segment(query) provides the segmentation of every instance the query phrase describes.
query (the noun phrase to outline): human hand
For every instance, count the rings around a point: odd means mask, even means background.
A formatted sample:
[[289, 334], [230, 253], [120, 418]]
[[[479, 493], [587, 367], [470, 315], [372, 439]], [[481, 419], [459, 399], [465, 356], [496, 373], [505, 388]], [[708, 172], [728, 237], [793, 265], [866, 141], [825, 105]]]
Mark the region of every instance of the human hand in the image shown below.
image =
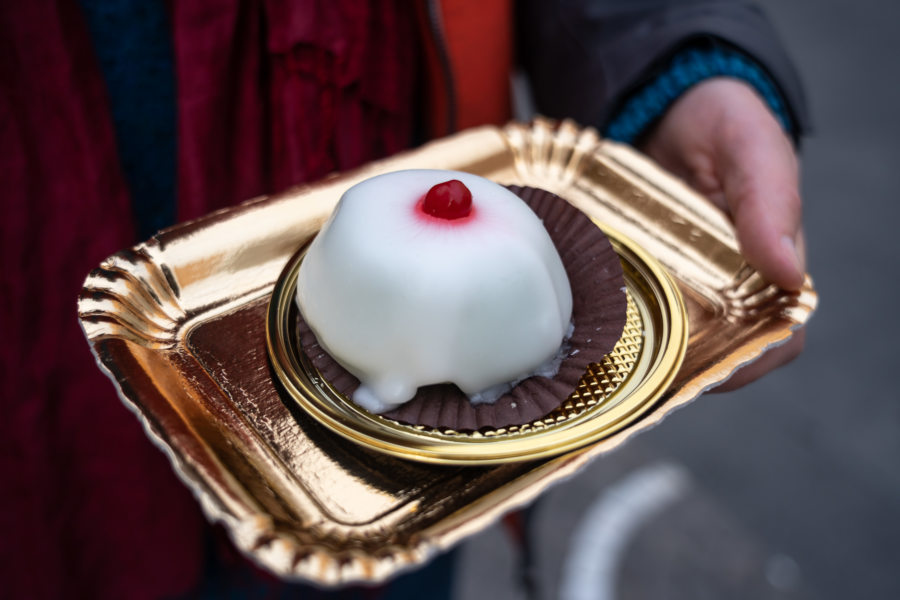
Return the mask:
[[[713, 78], [695, 86], [679, 98], [649, 135], [641, 149], [665, 168], [679, 176], [729, 214], [735, 225], [741, 250], [750, 265], [757, 269], [763, 278], [787, 290], [798, 290], [804, 281], [805, 258], [801, 219], [798, 161], [792, 144], [765, 103], [750, 86], [738, 80], [726, 78]], [[766, 353], [761, 359], [742, 369], [716, 391], [726, 391], [738, 388], [793, 359], [803, 350], [804, 331], [800, 330], [785, 344]]]

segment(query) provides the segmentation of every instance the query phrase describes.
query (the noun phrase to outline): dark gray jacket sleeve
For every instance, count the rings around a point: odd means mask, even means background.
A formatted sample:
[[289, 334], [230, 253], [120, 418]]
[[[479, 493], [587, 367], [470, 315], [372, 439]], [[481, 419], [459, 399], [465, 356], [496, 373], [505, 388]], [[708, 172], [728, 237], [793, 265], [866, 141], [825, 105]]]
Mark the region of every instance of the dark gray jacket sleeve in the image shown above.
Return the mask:
[[808, 130], [809, 117], [800, 81], [773, 28], [759, 8], [750, 2], [734, 0], [518, 0], [517, 4], [517, 33], [519, 62], [530, 79], [538, 112], [551, 117], [574, 119], [582, 124], [603, 128], [628, 96], [650, 80], [679, 49], [698, 44], [724, 44], [740, 50], [759, 64], [772, 79], [785, 99], [798, 134]]

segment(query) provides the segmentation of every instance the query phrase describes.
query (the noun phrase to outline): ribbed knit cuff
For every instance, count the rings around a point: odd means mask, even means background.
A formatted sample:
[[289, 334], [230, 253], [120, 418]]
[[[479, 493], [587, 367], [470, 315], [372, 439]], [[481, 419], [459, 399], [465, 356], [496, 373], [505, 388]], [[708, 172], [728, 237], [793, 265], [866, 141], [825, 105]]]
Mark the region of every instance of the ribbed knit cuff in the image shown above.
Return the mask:
[[652, 125], [663, 116], [664, 112], [684, 93], [694, 85], [710, 78], [722, 76], [736, 78], [752, 86], [767, 104], [788, 135], [793, 135], [793, 123], [786, 105], [780, 93], [768, 75], [755, 61], [738, 51], [722, 47], [715, 46], [708, 48], [689, 48], [676, 53], [661, 73], [634, 93], [614, 116], [605, 129], [604, 135], [609, 139], [632, 144]]

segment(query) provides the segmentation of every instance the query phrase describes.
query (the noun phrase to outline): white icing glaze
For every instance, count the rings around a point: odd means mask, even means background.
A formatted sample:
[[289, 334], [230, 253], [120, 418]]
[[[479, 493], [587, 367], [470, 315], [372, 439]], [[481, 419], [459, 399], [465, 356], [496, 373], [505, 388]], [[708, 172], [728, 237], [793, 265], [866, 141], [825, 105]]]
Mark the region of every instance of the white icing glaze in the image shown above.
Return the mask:
[[[372, 412], [385, 412], [411, 399], [419, 386], [451, 381], [472, 397], [531, 375], [555, 357], [570, 326], [572, 307], [571, 289], [560, 258], [541, 221], [517, 195], [486, 179], [459, 171], [409, 170], [373, 177], [349, 189], [308, 251], [298, 275], [297, 303], [323, 349], [362, 382], [353, 400]], [[451, 179], [461, 180], [473, 194], [472, 216], [452, 221], [427, 216], [416, 206], [432, 186]]]

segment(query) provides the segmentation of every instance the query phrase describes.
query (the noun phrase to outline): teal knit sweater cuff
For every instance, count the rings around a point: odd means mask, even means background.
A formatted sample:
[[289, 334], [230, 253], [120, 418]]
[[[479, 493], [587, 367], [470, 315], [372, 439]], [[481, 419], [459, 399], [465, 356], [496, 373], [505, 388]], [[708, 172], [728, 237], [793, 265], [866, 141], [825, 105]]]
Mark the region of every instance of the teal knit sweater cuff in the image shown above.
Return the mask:
[[774, 83], [765, 71], [752, 59], [738, 51], [716, 46], [711, 48], [689, 48], [677, 53], [660, 74], [630, 96], [605, 128], [604, 135], [613, 140], [633, 144], [648, 130], [681, 95], [694, 85], [712, 77], [729, 77], [741, 80], [753, 87], [767, 104], [788, 135], [794, 134], [792, 120], [784, 99]]

